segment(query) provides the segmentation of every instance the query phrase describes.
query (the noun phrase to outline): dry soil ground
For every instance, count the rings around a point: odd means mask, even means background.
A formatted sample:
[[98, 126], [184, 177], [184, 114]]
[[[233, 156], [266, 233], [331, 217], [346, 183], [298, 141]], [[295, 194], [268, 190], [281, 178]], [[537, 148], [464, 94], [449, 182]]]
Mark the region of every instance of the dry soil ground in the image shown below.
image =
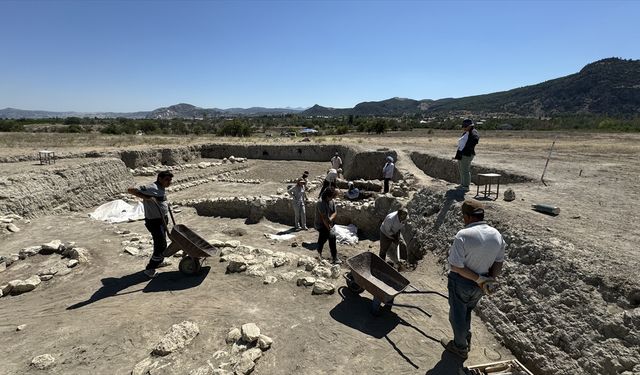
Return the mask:
[[[159, 277], [150, 281], [139, 274], [147, 260], [123, 254], [121, 243], [124, 237], [114, 232], [126, 230], [146, 235], [142, 222], [113, 225], [92, 221], [84, 213], [44, 217], [34, 219], [17, 233], [2, 233], [3, 253], [15, 253], [21, 248], [54, 240], [73, 241], [90, 251], [90, 263], [76, 267], [71, 273], [43, 284], [33, 292], [0, 299], [0, 343], [4, 356], [0, 374], [38, 373], [28, 365], [33, 356], [50, 352], [56, 359], [56, 365], [47, 374], [128, 374], [136, 363], [147, 356], [160, 337], [171, 325], [188, 319], [199, 324], [201, 333], [191, 344], [173, 357], [185, 364], [183, 374], [212, 360], [212, 353], [225, 348], [224, 337], [230, 327], [253, 321], [275, 341], [272, 348], [257, 362], [257, 374], [348, 374], [353, 373], [454, 374], [460, 363], [444, 352], [436, 340], [449, 333], [447, 301], [435, 294], [401, 297], [403, 302], [417, 305], [427, 312], [398, 307], [376, 319], [368, 313], [370, 295], [356, 297], [346, 291], [329, 296], [312, 296], [310, 290], [282, 280], [272, 285], [262, 285], [262, 279], [240, 274], [224, 274], [224, 264], [211, 260], [201, 277], [185, 278], [177, 272], [177, 262], [163, 269]], [[538, 182], [511, 185], [518, 197], [514, 202], [495, 201], [487, 204], [499, 206], [506, 217], [499, 218], [541, 238], [558, 237], [576, 245], [569, 256], [604, 275], [621, 275], [623, 279], [637, 272], [640, 256], [636, 248], [640, 234], [633, 224], [640, 211], [635, 185], [640, 169], [640, 135], [572, 134], [560, 134], [546, 175], [547, 187]], [[555, 133], [484, 133], [474, 162], [539, 178]], [[413, 150], [448, 158], [455, 146], [457, 133], [410, 132], [391, 135], [326, 139], [322, 142], [349, 143], [371, 148], [386, 147], [400, 151], [398, 166], [415, 173], [420, 184], [445, 190], [454, 184], [430, 178], [415, 167], [407, 156]], [[312, 255], [305, 247], [266, 239], [263, 233], [275, 233], [287, 227], [266, 221], [246, 226], [242, 219], [207, 218], [196, 215], [194, 210], [186, 207], [176, 218], [207, 239], [239, 240], [242, 244], [299, 254]], [[261, 191], [272, 195], [285, 179], [297, 177], [302, 169], [318, 175], [326, 166], [317, 163], [276, 161], [250, 161], [249, 170], [240, 177], [264, 179], [262, 185], [207, 184], [174, 193], [176, 198], [210, 195], [253, 195]], [[507, 348], [501, 347], [474, 316], [473, 330], [476, 343], [466, 364], [481, 363], [512, 357]], [[429, 254], [414, 271], [405, 273], [414, 286], [428, 290], [446, 292], [446, 282], [441, 265]], [[139, 143], [139, 138], [94, 138], [95, 145], [73, 144], [56, 148], [58, 152], [129, 147]], [[4, 146], [0, 156], [16, 155], [51, 146], [38, 141], [8, 139], [0, 133]], [[46, 260], [40, 255], [27, 259], [23, 266], [0, 273], [0, 283], [29, 275]], [[338, 248], [343, 258], [371, 249], [377, 250], [377, 243], [365, 239], [355, 246]], [[548, 203], [562, 207], [561, 215], [554, 217], [531, 211], [531, 203]], [[32, 162], [0, 165], [2, 172], [33, 168]], [[298, 241], [314, 242], [315, 231], [297, 233]], [[240, 237], [228, 234], [241, 228], [248, 232]], [[287, 266], [268, 272], [274, 274], [296, 268]], [[21, 332], [15, 329], [20, 324], [28, 325]], [[144, 182], [149, 178], [137, 177], [135, 182]], [[339, 278], [335, 285], [345, 285]]]

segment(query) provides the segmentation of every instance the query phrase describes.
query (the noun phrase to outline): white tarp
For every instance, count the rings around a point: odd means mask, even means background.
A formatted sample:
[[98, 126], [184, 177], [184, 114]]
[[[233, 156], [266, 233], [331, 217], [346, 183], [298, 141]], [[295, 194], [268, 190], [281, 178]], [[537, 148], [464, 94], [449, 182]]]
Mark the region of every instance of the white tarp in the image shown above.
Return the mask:
[[358, 237], [357, 233], [358, 229], [354, 224], [350, 224], [347, 226], [339, 225], [335, 225], [333, 228], [335, 231], [337, 242], [341, 244], [353, 245], [358, 243]]
[[281, 241], [284, 241], [289, 240], [295, 238], [295, 235], [293, 234], [284, 234], [280, 235], [276, 234], [271, 234], [265, 233], [264, 236], [269, 239]]
[[140, 201], [137, 205], [132, 205], [122, 200], [114, 200], [98, 207], [93, 213], [89, 214], [91, 218], [102, 221], [106, 221], [110, 223], [116, 223], [140, 220], [144, 219], [144, 210], [143, 205]]

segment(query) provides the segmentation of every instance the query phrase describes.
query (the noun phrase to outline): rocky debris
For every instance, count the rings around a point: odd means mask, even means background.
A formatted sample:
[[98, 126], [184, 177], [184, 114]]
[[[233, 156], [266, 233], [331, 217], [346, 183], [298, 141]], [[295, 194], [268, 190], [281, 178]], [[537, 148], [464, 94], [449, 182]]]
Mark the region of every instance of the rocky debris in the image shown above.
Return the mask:
[[[236, 254], [232, 254], [227, 257], [226, 260], [229, 264], [227, 266], [227, 272], [230, 273], [234, 273], [246, 271], [247, 267], [247, 262], [243, 256]], [[222, 262], [222, 257], [221, 260]]]
[[189, 375], [211, 375], [213, 374], [213, 370], [210, 366], [206, 365], [203, 365], [189, 372]]
[[16, 327], [16, 331], [23, 331], [26, 327], [27, 325], [25, 324], [21, 324], [23, 325], [19, 325]]
[[129, 254], [133, 256], [138, 256], [139, 254], [139, 249], [136, 247], [130, 246], [126, 246], [123, 250], [124, 252]]
[[310, 257], [306, 256], [304, 257], [300, 257], [298, 260], [297, 266], [300, 267], [305, 267], [305, 270], [310, 271], [312, 270], [318, 265], [316, 260]]
[[54, 276], [53, 274], [46, 274], [41, 276], [40, 277], [41, 281], [47, 281], [51, 280]]
[[40, 246], [32, 246], [30, 247], [24, 248], [20, 250], [18, 254], [19, 258], [19, 259], [23, 260], [29, 257], [33, 256], [37, 254], [41, 251], [42, 247]]
[[69, 261], [67, 265], [68, 268], [72, 268], [76, 266], [78, 264], [78, 260], [74, 259], [73, 259], [69, 260]]
[[40, 276], [34, 275], [29, 278], [25, 280], [13, 280], [8, 283], [10, 291], [12, 295], [16, 295], [32, 291], [41, 283]]
[[270, 337], [261, 334], [258, 339], [257, 344], [257, 345], [261, 350], [265, 351], [269, 349], [270, 349], [271, 345], [272, 345], [273, 341]]
[[262, 350], [258, 347], [247, 349], [242, 355], [243, 358], [248, 358], [253, 362], [257, 361], [258, 359], [262, 357]]
[[291, 271], [289, 272], [280, 273], [279, 275], [281, 279], [282, 278], [285, 281], [291, 281], [297, 277], [298, 275], [298, 273], [294, 271]]
[[335, 291], [335, 286], [332, 284], [322, 280], [319, 280], [314, 283], [313, 287], [312, 294], [316, 295], [325, 294], [333, 294]]
[[246, 271], [247, 275], [257, 277], [264, 277], [266, 274], [266, 270], [264, 266], [256, 264], [257, 265], [254, 265], [248, 266]]
[[45, 370], [50, 368], [54, 366], [55, 362], [55, 361], [54, 357], [50, 354], [45, 354], [34, 357], [31, 362], [31, 366], [39, 370]]
[[179, 349], [183, 348], [191, 342], [199, 333], [199, 329], [196, 323], [188, 321], [184, 321], [178, 324], [174, 324], [169, 331], [153, 349], [152, 354], [160, 356], [165, 356]]
[[256, 324], [254, 323], [248, 323], [243, 325], [242, 325], [241, 329], [242, 337], [243, 340], [248, 343], [252, 343], [254, 342], [259, 338], [260, 334], [260, 330]]
[[329, 278], [332, 276], [332, 272], [329, 268], [322, 266], [319, 265], [314, 268], [313, 268], [311, 272], [313, 276], [324, 278]]
[[10, 232], [15, 233], [20, 231], [20, 227], [19, 229], [15, 224], [11, 223], [6, 226], [6, 229]]
[[230, 354], [233, 356], [235, 356], [243, 352], [247, 349], [247, 345], [241, 340], [240, 341], [233, 343], [231, 349]]
[[331, 273], [330, 277], [334, 279], [335, 279], [339, 278], [342, 272], [342, 267], [341, 269], [340, 265], [332, 265], [330, 268]]
[[514, 191], [510, 188], [509, 188], [504, 191], [504, 200], [507, 201], [513, 201], [516, 199], [516, 195]]
[[64, 246], [63, 245], [62, 241], [58, 240], [54, 240], [50, 242], [42, 245], [41, 247], [43, 251], [61, 252]]
[[255, 366], [255, 362], [254, 362], [249, 358], [243, 356], [234, 366], [233, 369], [235, 374], [238, 375], [243, 375], [251, 373], [254, 370]]
[[156, 373], [154, 370], [162, 368], [168, 364], [164, 360], [150, 357], [147, 357], [136, 364], [132, 370], [130, 375], [147, 375]]
[[240, 329], [233, 327], [228, 333], [225, 339], [225, 340], [227, 344], [231, 344], [236, 342], [242, 338], [242, 334], [240, 330]]
[[263, 283], [264, 284], [269, 285], [267, 284], [272, 284], [276, 282], [277, 282], [277, 278], [275, 276], [269, 275], [264, 278]]
[[309, 286], [313, 286], [316, 282], [316, 278], [309, 276], [304, 276], [299, 278], [298, 278], [296, 282], [297, 286], [305, 286], [305, 287]]

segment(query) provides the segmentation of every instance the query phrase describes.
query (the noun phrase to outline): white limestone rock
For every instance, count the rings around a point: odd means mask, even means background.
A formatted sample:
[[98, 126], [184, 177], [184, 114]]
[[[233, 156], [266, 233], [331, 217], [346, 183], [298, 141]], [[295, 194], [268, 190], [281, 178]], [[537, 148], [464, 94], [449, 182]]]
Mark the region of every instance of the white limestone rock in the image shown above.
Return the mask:
[[54, 276], [53, 274], [46, 274], [41, 276], [40, 277], [41, 281], [47, 281], [51, 280]]
[[335, 291], [335, 286], [332, 284], [322, 280], [318, 280], [314, 285], [312, 292], [312, 294], [316, 295], [323, 294], [333, 294]]
[[63, 245], [62, 241], [58, 240], [54, 240], [50, 242], [42, 245], [42, 250], [49, 250], [54, 252], [58, 252], [63, 250], [64, 245]]
[[298, 259], [297, 266], [300, 267], [305, 267], [306, 271], [310, 271], [313, 269], [317, 266], [317, 264], [316, 260], [312, 258], [307, 256], [303, 256]]
[[252, 343], [254, 342], [259, 338], [260, 334], [260, 330], [258, 326], [254, 323], [247, 323], [243, 325], [242, 325], [241, 329], [242, 337], [243, 340], [248, 343]]
[[154, 355], [165, 356], [179, 349], [183, 348], [191, 342], [199, 333], [199, 328], [196, 323], [188, 321], [184, 321], [180, 323], [172, 325], [171, 329], [167, 333], [155, 347], [152, 352]]
[[20, 227], [19, 229], [15, 224], [11, 223], [6, 226], [6, 229], [10, 232], [15, 233], [20, 231]]
[[273, 342], [273, 340], [269, 337], [265, 335], [260, 335], [257, 342], [257, 346], [262, 350], [264, 351], [269, 350]]
[[264, 278], [263, 283], [264, 284], [268, 285], [277, 282], [277, 278], [275, 276], [269, 275]]
[[72, 268], [76, 266], [78, 264], [78, 260], [74, 259], [73, 259], [69, 260], [69, 261], [67, 265], [68, 268]]
[[299, 273], [292, 271], [288, 272], [281, 273], [279, 274], [280, 278], [281, 278], [285, 281], [291, 281], [297, 277]]
[[334, 279], [335, 279], [339, 278], [342, 272], [340, 265], [332, 265], [330, 268], [331, 273], [330, 277]]
[[242, 357], [239, 362], [236, 363], [233, 369], [234, 369], [234, 373], [237, 375], [245, 375], [250, 373], [254, 370], [255, 366], [255, 362], [254, 362], [250, 359], [246, 357]]
[[296, 282], [297, 286], [305, 286], [305, 287], [314, 285], [316, 282], [316, 278], [311, 276], [305, 276], [298, 278]]
[[25, 324], [21, 324], [23, 325], [19, 325], [16, 327], [16, 331], [23, 331], [26, 327], [27, 325]]
[[247, 267], [247, 271], [246, 271], [249, 276], [260, 277], [264, 277], [266, 274], [266, 270], [264, 266], [259, 264], [255, 264], [257, 265], [252, 265]]
[[254, 362], [258, 360], [262, 355], [262, 350], [259, 348], [254, 347], [254, 348], [249, 349], [242, 354], [243, 359], [244, 358], [248, 358], [252, 361]]
[[41, 251], [41, 247], [39, 246], [33, 246], [25, 248], [24, 248], [20, 250], [18, 255], [20, 259], [25, 259], [29, 257], [33, 256], [37, 254]]
[[332, 272], [329, 268], [322, 266], [317, 266], [311, 271], [312, 275], [319, 277], [328, 278], [332, 276]]
[[235, 327], [230, 330], [226, 336], [225, 341], [227, 344], [231, 344], [237, 342], [242, 336], [240, 329], [239, 329]]
[[55, 361], [54, 357], [50, 354], [45, 354], [34, 357], [31, 362], [31, 366], [39, 370], [45, 370], [50, 368], [54, 366], [55, 362]]

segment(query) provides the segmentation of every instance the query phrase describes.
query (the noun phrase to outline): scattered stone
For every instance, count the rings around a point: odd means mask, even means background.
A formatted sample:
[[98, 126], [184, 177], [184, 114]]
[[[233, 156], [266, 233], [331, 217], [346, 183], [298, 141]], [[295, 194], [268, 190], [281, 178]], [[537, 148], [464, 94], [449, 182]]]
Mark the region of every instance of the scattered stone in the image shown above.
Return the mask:
[[262, 350], [264, 351], [268, 350], [271, 346], [273, 342], [273, 340], [269, 337], [265, 335], [260, 335], [257, 342], [257, 346]]
[[283, 280], [287, 281], [291, 281], [295, 278], [296, 278], [298, 274], [297, 272], [289, 271], [291, 272], [287, 272], [279, 274], [279, 275]]
[[67, 266], [68, 268], [72, 268], [74, 267], [78, 264], [78, 260], [72, 259], [73, 260], [69, 260], [68, 264], [67, 262]]
[[226, 247], [230, 247], [234, 248], [240, 246], [240, 241], [234, 240], [229, 241], [225, 242]]
[[262, 277], [266, 275], [266, 270], [264, 266], [259, 264], [255, 264], [257, 265], [252, 265], [247, 267], [247, 271], [246, 271], [248, 275], [256, 277]]
[[296, 283], [298, 287], [299, 286], [311, 286], [315, 284], [316, 282], [316, 278], [309, 276], [303, 276], [298, 279]]
[[153, 373], [152, 371], [158, 367], [159, 363], [160, 362], [150, 357], [147, 357], [141, 361], [136, 364], [131, 372], [131, 375], [147, 375]]
[[312, 292], [312, 294], [316, 295], [323, 294], [333, 294], [335, 291], [335, 286], [332, 284], [322, 280], [319, 280], [315, 282]]
[[50, 242], [42, 245], [42, 250], [45, 251], [50, 250], [48, 251], [57, 252], [62, 251], [63, 245], [62, 241], [58, 240], [54, 240]]
[[228, 333], [224, 341], [228, 344], [234, 343], [238, 341], [242, 336], [240, 329], [233, 327]]
[[307, 271], [310, 271], [317, 266], [317, 264], [316, 260], [310, 257], [306, 256], [307, 257], [299, 257], [297, 266], [300, 267], [304, 266]]
[[0, 260], [0, 273], [6, 270], [6, 263], [3, 259], [1, 262]]
[[14, 280], [9, 282], [10, 290], [11, 290], [11, 294], [16, 295], [32, 291], [40, 284], [41, 280], [38, 275], [35, 275], [25, 280]]
[[291, 247], [295, 247], [294, 248], [299, 246], [299, 244], [295, 241], [294, 240], [291, 244]]
[[164, 356], [169, 354], [176, 350], [183, 348], [191, 342], [199, 333], [198, 325], [189, 321], [184, 321], [178, 324], [174, 324], [169, 331], [153, 349], [152, 354], [160, 356]]
[[245, 375], [250, 373], [254, 370], [255, 366], [255, 363], [250, 359], [246, 357], [242, 357], [238, 363], [234, 366], [234, 373], [238, 375]]
[[[245, 259], [241, 256], [237, 254], [233, 254], [226, 257], [226, 259], [229, 263], [227, 266], [227, 272], [230, 273], [242, 272], [246, 270], [247, 268], [247, 263]], [[221, 260], [222, 262], [222, 257]]]
[[262, 355], [262, 350], [259, 348], [254, 348], [256, 347], [249, 349], [242, 354], [243, 359], [244, 358], [248, 358], [252, 361], [254, 362], [258, 360]]
[[53, 274], [48, 274], [40, 276], [41, 281], [47, 281], [51, 280], [54, 276]]
[[25, 324], [21, 324], [23, 325], [19, 325], [16, 327], [16, 331], [23, 331], [26, 327], [27, 325]]
[[254, 323], [248, 323], [243, 325], [242, 326], [241, 331], [243, 340], [248, 343], [252, 343], [258, 339], [260, 335], [260, 330], [256, 324]]
[[516, 199], [516, 195], [514, 191], [510, 188], [509, 188], [504, 191], [504, 200], [507, 201], [512, 201]]
[[0, 291], [1, 291], [3, 295], [9, 295], [13, 286], [9, 284], [2, 284], [4, 285], [0, 285]]
[[236, 342], [237, 343], [233, 343], [231, 350], [231, 355], [238, 355], [238, 354], [243, 352], [247, 349], [247, 345]]
[[20, 231], [20, 230], [16, 225], [11, 223], [6, 226], [6, 229], [10, 232], [15, 233]]
[[274, 267], [280, 267], [288, 263], [288, 259], [283, 257], [273, 257], [272, 262]]
[[329, 268], [322, 266], [317, 266], [311, 271], [312, 275], [319, 277], [328, 278], [332, 276], [332, 272]]
[[35, 367], [37, 369], [41, 370], [45, 370], [50, 368], [55, 364], [55, 360], [53, 356], [50, 354], [45, 354], [34, 357], [31, 362], [31, 366]]
[[18, 255], [20, 260], [21, 259], [25, 259], [29, 257], [33, 256], [41, 252], [41, 247], [39, 246], [32, 246], [30, 247], [24, 248], [20, 250]]
[[339, 278], [342, 272], [342, 270], [340, 266], [338, 265], [332, 265], [330, 269], [331, 271], [331, 278], [335, 279]]
[[263, 281], [263, 284], [272, 284], [276, 282], [277, 282], [277, 278], [275, 276], [269, 275], [265, 277]]

